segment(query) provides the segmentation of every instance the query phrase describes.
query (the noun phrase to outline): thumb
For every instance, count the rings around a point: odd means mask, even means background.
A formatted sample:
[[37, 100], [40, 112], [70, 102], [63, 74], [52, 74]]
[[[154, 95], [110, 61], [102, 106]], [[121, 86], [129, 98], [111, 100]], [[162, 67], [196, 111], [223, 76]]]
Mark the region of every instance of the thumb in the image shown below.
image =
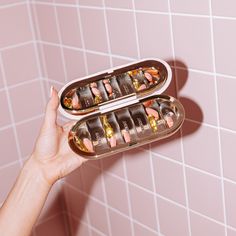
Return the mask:
[[59, 104], [59, 99], [58, 94], [55, 88], [52, 85], [51, 90], [51, 97], [46, 107], [46, 109], [44, 121], [44, 126], [49, 127], [55, 126], [56, 125], [57, 115], [57, 111]]

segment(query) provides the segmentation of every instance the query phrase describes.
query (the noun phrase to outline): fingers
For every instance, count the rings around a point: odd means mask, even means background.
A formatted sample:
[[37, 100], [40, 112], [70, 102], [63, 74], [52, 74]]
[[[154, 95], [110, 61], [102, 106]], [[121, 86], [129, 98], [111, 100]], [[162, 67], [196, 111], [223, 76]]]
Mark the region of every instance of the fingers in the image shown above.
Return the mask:
[[56, 124], [57, 115], [57, 111], [59, 104], [59, 98], [56, 90], [52, 85], [51, 90], [51, 96], [49, 101], [46, 107], [46, 111], [44, 121], [44, 126], [49, 127], [55, 126]]

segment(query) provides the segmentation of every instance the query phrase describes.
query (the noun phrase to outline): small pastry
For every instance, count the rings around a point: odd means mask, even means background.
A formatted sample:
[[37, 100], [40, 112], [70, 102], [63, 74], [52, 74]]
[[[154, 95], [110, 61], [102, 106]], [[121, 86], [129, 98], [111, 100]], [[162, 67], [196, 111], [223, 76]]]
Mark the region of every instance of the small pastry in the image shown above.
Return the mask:
[[67, 97], [65, 97], [63, 101], [63, 103], [66, 107], [71, 109], [72, 107], [72, 99]]
[[79, 100], [79, 98], [76, 92], [75, 92], [72, 98], [72, 106], [74, 109], [78, 109], [81, 108]]
[[148, 115], [148, 120], [151, 127], [154, 132], [156, 132], [158, 130], [156, 120], [154, 116], [150, 115]]
[[91, 141], [87, 138], [85, 138], [82, 140], [76, 136], [75, 137], [76, 143], [77, 143], [80, 149], [81, 150], [85, 152], [94, 152], [93, 146]]
[[90, 82], [90, 87], [93, 88], [97, 88], [97, 83], [96, 82], [92, 82], [91, 84]]
[[154, 102], [154, 100], [150, 100], [143, 102], [143, 104], [146, 108], [147, 107], [151, 106]]
[[166, 122], [168, 127], [171, 128], [174, 124], [174, 122], [172, 116], [175, 115], [171, 112], [170, 112], [164, 116], [164, 118]]
[[159, 115], [158, 111], [155, 110], [155, 109], [148, 107], [145, 108], [145, 109], [148, 115], [154, 116], [157, 121], [159, 119]]
[[144, 84], [143, 84], [139, 86], [138, 91], [140, 91], [146, 89], [146, 85]]
[[89, 153], [90, 152], [94, 152], [93, 145], [91, 141], [89, 140], [91, 139], [85, 138], [84, 137], [83, 142]]
[[153, 79], [151, 74], [147, 72], [144, 72], [144, 75], [146, 79], [150, 82], [153, 82]]
[[130, 133], [125, 129], [124, 128], [121, 132], [123, 136], [126, 143], [129, 143], [131, 140]]
[[103, 82], [105, 86], [106, 90], [109, 94], [109, 96], [113, 95], [113, 90], [111, 84], [110, 86], [110, 81], [108, 79], [104, 79]]
[[99, 96], [97, 95], [101, 96], [101, 92], [95, 87], [92, 87], [91, 89], [93, 94], [96, 96]]
[[116, 137], [114, 136], [113, 136], [109, 139], [108, 139], [110, 143], [111, 148], [112, 147], [115, 147], [117, 145], [116, 141]]

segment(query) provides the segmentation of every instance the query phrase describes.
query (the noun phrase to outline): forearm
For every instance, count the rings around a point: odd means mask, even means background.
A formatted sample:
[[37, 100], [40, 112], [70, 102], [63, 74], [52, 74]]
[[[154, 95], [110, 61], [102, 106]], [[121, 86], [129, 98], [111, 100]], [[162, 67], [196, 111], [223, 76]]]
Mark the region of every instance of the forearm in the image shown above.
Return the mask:
[[51, 187], [48, 183], [44, 178], [42, 173], [36, 162], [32, 160], [28, 160], [24, 166], [16, 182], [3, 205], [0, 211], [0, 236], [29, 236], [34, 225], [38, 217], [45, 202]]

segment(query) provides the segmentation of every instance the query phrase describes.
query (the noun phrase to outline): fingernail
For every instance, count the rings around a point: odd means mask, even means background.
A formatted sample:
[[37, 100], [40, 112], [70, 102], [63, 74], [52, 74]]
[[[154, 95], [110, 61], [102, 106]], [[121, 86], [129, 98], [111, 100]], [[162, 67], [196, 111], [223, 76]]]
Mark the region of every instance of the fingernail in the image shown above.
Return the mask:
[[50, 97], [52, 97], [52, 95], [54, 87], [52, 86], [51, 85], [50, 92]]

